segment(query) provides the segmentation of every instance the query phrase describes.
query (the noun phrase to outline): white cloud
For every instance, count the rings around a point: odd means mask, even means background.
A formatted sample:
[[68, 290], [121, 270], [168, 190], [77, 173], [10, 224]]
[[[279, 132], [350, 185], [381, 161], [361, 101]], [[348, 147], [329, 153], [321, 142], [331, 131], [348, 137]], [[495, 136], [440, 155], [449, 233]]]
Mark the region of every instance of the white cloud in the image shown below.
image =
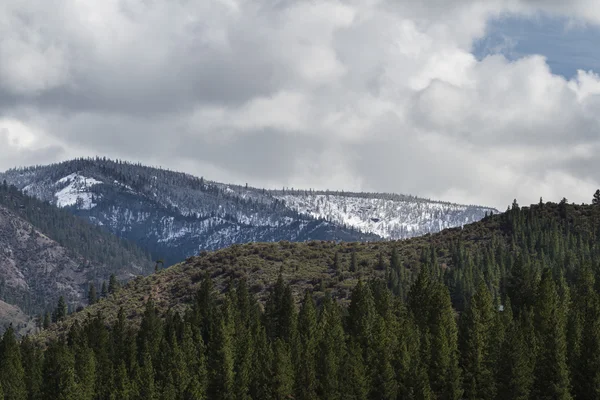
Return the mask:
[[531, 56], [512, 62], [497, 54], [479, 61], [471, 54], [472, 42], [485, 34], [487, 20], [507, 13], [533, 16], [541, 12], [564, 16], [583, 23], [600, 24], [600, 8], [594, 0], [580, 0], [571, 2], [524, 0], [337, 1], [329, 0], [319, 2], [250, 0], [174, 1], [111, 0], [98, 3], [64, 0], [43, 2], [10, 0], [0, 3], [0, 117], [5, 127], [0, 136], [0, 167], [30, 163], [35, 152], [35, 162], [53, 161], [61, 157], [99, 154], [144, 161], [156, 165], [179, 167], [210, 178], [270, 186], [301, 186], [410, 193], [471, 203], [484, 203], [502, 208], [516, 197], [523, 203], [565, 196], [575, 201], [587, 201], [594, 186], [600, 186], [600, 179], [589, 172], [600, 165], [596, 149], [600, 148], [600, 79], [596, 71], [581, 71], [570, 81], [552, 74], [544, 57]]

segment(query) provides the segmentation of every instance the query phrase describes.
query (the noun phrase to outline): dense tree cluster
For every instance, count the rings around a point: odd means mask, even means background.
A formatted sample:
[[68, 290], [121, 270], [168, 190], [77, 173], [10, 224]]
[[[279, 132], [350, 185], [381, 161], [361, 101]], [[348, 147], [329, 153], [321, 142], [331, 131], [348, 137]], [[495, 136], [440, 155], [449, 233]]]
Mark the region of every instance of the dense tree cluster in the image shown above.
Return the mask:
[[[506, 302], [503, 308], [497, 306], [486, 284], [480, 281], [464, 312], [457, 318], [446, 286], [434, 277], [425, 265], [410, 290], [407, 302], [392, 294], [383, 281], [359, 282], [353, 290], [349, 307], [343, 308], [328, 295], [318, 306], [307, 291], [298, 309], [289, 286], [280, 277], [262, 309], [243, 281], [231, 285], [223, 297], [216, 293], [209, 277], [205, 278], [192, 306], [184, 315], [171, 313], [161, 320], [151, 300], [147, 304], [139, 329], [130, 328], [122, 309], [113, 326], [108, 328], [101, 315], [89, 319], [82, 325], [75, 323], [63, 339], [51, 341], [43, 352], [27, 337], [18, 345], [10, 328], [5, 334], [0, 347], [0, 383], [7, 399], [345, 399], [590, 399], [598, 397], [600, 358], [600, 305], [591, 268], [581, 269], [571, 290], [556, 280], [547, 268], [534, 285], [531, 307]], [[572, 321], [567, 330], [567, 318]]]
[[[170, 312], [163, 317], [150, 299], [147, 303], [139, 327], [129, 323], [122, 308], [110, 327], [101, 315], [91, 316], [82, 324], [75, 322], [63, 336], [48, 343], [44, 352], [27, 337], [19, 345], [10, 329], [0, 343], [0, 384], [7, 399], [441, 399], [445, 400], [474, 399], [506, 400], [511, 399], [597, 399], [600, 395], [600, 222], [594, 209], [541, 205], [521, 207], [515, 202], [508, 212], [487, 222], [505, 235], [480, 246], [458, 241], [449, 246], [451, 263], [441, 262], [435, 245], [421, 254], [417, 270], [406, 269], [396, 250], [387, 261], [380, 253], [371, 265], [386, 272], [387, 279], [358, 280], [346, 306], [328, 295], [316, 302], [311, 292], [295, 293], [281, 273], [263, 304], [257, 300], [243, 278], [230, 281], [228, 287], [220, 293], [206, 274], [192, 304], [184, 313]], [[331, 264], [333, 269], [340, 268], [337, 256]]]

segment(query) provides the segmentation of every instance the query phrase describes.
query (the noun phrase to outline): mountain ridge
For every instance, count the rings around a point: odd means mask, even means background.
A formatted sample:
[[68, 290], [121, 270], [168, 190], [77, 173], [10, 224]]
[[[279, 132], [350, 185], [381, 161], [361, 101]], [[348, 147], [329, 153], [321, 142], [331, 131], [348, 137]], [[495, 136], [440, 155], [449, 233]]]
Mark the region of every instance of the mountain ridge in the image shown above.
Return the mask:
[[[56, 306], [58, 298], [62, 296], [71, 310], [87, 305], [87, 293], [90, 283], [98, 287], [112, 275], [125, 282], [135, 276], [148, 274], [152, 269], [152, 262], [140, 249], [93, 226], [63, 210], [34, 198], [27, 196], [14, 187], [0, 184], [0, 247], [2, 254], [0, 261], [0, 299], [31, 316], [42, 314], [51, 310]], [[11, 322], [9, 317], [5, 322]]]
[[[323, 191], [269, 190], [210, 181], [187, 174], [125, 162], [97, 158], [74, 160], [51, 165], [8, 170], [0, 175], [0, 180], [4, 179], [30, 194], [56, 205], [64, 207], [71, 212], [122, 237], [131, 240], [152, 253], [153, 257], [166, 260], [169, 265], [205, 250], [214, 250], [238, 243], [313, 240], [374, 241], [386, 239], [401, 239], [435, 232], [448, 227], [460, 226], [481, 219], [488, 213], [498, 213], [494, 208], [456, 205], [409, 196], [384, 194], [361, 194]], [[354, 204], [350, 214], [341, 212], [319, 212], [319, 200], [328, 197], [336, 197], [331, 209], [344, 210], [337, 205], [345, 202]], [[373, 209], [365, 211], [376, 195], [384, 210]], [[307, 202], [308, 196], [320, 196], [318, 200]]]

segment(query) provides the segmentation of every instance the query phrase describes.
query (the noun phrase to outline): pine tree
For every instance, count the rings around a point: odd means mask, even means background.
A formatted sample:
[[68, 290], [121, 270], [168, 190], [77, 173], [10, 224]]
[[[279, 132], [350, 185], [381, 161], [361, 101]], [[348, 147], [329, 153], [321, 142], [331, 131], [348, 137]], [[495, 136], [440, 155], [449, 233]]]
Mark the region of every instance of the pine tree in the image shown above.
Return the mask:
[[317, 354], [317, 392], [320, 398], [335, 400], [341, 399], [340, 384], [342, 363], [345, 356], [345, 335], [343, 327], [341, 314], [338, 304], [332, 299], [330, 294], [327, 293], [320, 313], [318, 325], [319, 333], [319, 342]]
[[491, 358], [493, 354], [493, 339], [495, 334], [492, 330], [495, 315], [491, 296], [485, 284], [481, 282], [461, 318], [460, 342], [461, 358], [461, 364], [463, 372], [464, 399], [491, 399], [495, 397], [495, 381], [493, 368], [494, 364]]
[[58, 302], [57, 306], [53, 314], [52, 322], [57, 322], [63, 320], [67, 315], [67, 305], [65, 300], [63, 296], [60, 296]]
[[51, 323], [51, 317], [49, 312], [46, 312], [44, 315], [43, 325], [43, 329], [48, 329]]
[[[25, 386], [28, 392], [27, 397], [29, 400], [40, 399], [41, 395], [42, 379], [42, 355], [40, 350], [36, 344], [26, 335], [21, 342], [21, 352], [22, 364], [24, 372], [25, 382]], [[0, 396], [0, 400], [4, 397]]]
[[351, 292], [351, 301], [348, 310], [347, 324], [348, 328], [348, 332], [357, 342], [364, 351], [371, 346], [372, 340], [373, 326], [375, 322], [376, 311], [375, 304], [370, 286], [365, 284], [360, 280]]
[[75, 374], [75, 364], [73, 354], [64, 343], [54, 341], [49, 344], [48, 348], [45, 353], [43, 375], [43, 398], [47, 399], [66, 400], [75, 400], [79, 399], [77, 389]]
[[572, 361], [573, 393], [576, 399], [598, 398], [600, 394], [600, 299], [594, 288], [594, 278], [589, 267], [583, 265], [580, 269], [574, 297], [572, 315], [577, 315], [577, 323], [580, 324], [581, 330], [575, 339], [579, 339], [579, 346], [573, 357], [569, 352]]
[[349, 270], [354, 273], [354, 272], [358, 272], [358, 267], [357, 256], [355, 251], [354, 250], [351, 254], [351, 258]]
[[341, 398], [351, 400], [366, 400], [368, 395], [368, 379], [364, 364], [362, 352], [360, 345], [351, 339], [351, 341], [348, 345], [348, 351], [343, 363], [341, 375]]
[[108, 295], [108, 288], [106, 284], [106, 281], [104, 281], [102, 285], [101, 292], [101, 296], [102, 298], [106, 298]]
[[152, 363], [152, 358], [146, 349], [141, 357], [140, 371], [137, 380], [137, 385], [139, 393], [138, 399], [151, 400], [157, 399], [155, 387], [155, 372]]
[[14, 331], [12, 325], [4, 332], [0, 349], [0, 383], [4, 391], [5, 396], [10, 399], [23, 400], [27, 399], [27, 390], [25, 384], [25, 372], [22, 363], [20, 349], [15, 337]]
[[114, 274], [111, 274], [109, 279], [108, 292], [110, 294], [114, 294], [118, 292], [120, 288], [120, 284]]
[[599, 205], [600, 203], [600, 189], [597, 189], [593, 196], [592, 204], [597, 205]]
[[[266, 330], [257, 319], [252, 326], [252, 332], [254, 347], [252, 352], [251, 371], [251, 378], [249, 390], [250, 394], [253, 399], [271, 399], [273, 394], [271, 381], [273, 374], [273, 352], [267, 340]], [[255, 318], [259, 318], [258, 313], [256, 313]]]
[[115, 372], [115, 378], [114, 397], [118, 399], [129, 400], [132, 393], [132, 389], [124, 362], [120, 362]]
[[382, 316], [376, 315], [373, 327], [373, 342], [371, 347], [368, 351], [367, 360], [367, 365], [370, 372], [370, 398], [385, 399], [391, 400], [396, 399], [398, 391], [398, 385], [392, 363], [392, 356], [390, 349], [394, 347], [395, 341]]
[[316, 353], [318, 340], [317, 335], [317, 319], [314, 301], [311, 294], [307, 291], [304, 298], [298, 318], [298, 340], [296, 341], [297, 347], [295, 353], [296, 369], [296, 388], [297, 398], [303, 400], [309, 400], [316, 399], [317, 378], [316, 373]]
[[295, 304], [290, 286], [285, 284], [281, 273], [280, 272], [277, 282], [271, 292], [265, 306], [265, 324], [268, 336], [272, 340], [277, 338], [281, 338], [289, 344], [295, 338], [297, 318]]
[[538, 399], [571, 400], [569, 376], [566, 357], [566, 346], [565, 317], [562, 311], [560, 300], [551, 272], [548, 268], [544, 273], [539, 286], [535, 309], [535, 326], [539, 341], [542, 345], [536, 359], [534, 374], [533, 396]]
[[514, 322], [509, 326], [502, 348], [501, 357], [498, 365], [497, 384], [497, 400], [528, 400], [530, 397], [530, 393], [533, 380], [533, 361], [530, 355], [530, 349], [525, 339], [523, 331], [520, 324]]
[[272, 380], [272, 396], [274, 400], [281, 400], [290, 398], [293, 394], [294, 380], [294, 373], [288, 344], [280, 338], [277, 338], [274, 343], [274, 350], [273, 365], [272, 369], [273, 373]]
[[232, 321], [227, 320], [225, 316], [230, 315], [226, 309], [231, 306], [226, 303], [220, 313], [221, 317], [217, 318], [216, 329], [213, 342], [209, 342], [209, 364], [210, 366], [209, 371], [211, 372], [209, 390], [209, 398], [213, 399], [232, 400], [234, 396], [234, 359], [232, 337]]
[[76, 374], [76, 379], [78, 398], [82, 400], [93, 400], [95, 396], [96, 376], [96, 364], [94, 352], [88, 347], [86, 343], [82, 343], [75, 346], [74, 363]]
[[336, 251], [334, 255], [334, 258], [332, 266], [333, 270], [337, 272], [341, 271], [341, 263], [339, 255], [339, 252]]
[[97, 298], [96, 289], [93, 283], [92, 282], [89, 286], [88, 297], [88, 304], [91, 305], [95, 304], [96, 303], [98, 299]]

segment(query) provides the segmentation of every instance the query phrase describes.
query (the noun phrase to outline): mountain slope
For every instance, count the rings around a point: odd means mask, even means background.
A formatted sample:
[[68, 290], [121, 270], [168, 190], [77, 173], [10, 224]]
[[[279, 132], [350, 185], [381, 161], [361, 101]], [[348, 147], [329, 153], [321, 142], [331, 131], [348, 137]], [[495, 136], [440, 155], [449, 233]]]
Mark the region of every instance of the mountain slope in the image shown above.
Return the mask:
[[64, 296], [69, 306], [73, 309], [87, 303], [87, 290], [90, 283], [100, 284], [114, 274], [121, 280], [127, 280], [135, 276], [149, 273], [153, 266], [150, 260], [140, 249], [85, 222], [65, 211], [31, 197], [25, 195], [12, 186], [0, 185], [0, 249], [2, 256], [0, 260], [0, 299], [10, 304], [21, 308], [25, 313], [32, 315], [51, 310], [56, 304], [59, 296]]
[[[280, 274], [291, 287], [295, 298], [299, 301], [306, 290], [310, 290], [317, 301], [323, 300], [326, 290], [343, 303], [347, 303], [352, 289], [359, 280], [383, 279], [394, 293], [405, 298], [420, 269], [425, 267], [448, 287], [455, 309], [462, 310], [481, 278], [486, 282], [499, 302], [520, 280], [512, 274], [531, 274], [540, 278], [542, 268], [564, 268], [566, 281], [571, 285], [576, 279], [578, 268], [600, 258], [600, 207], [546, 203], [529, 207], [516, 208], [506, 213], [489, 217], [461, 228], [448, 229], [436, 234], [400, 241], [388, 241], [373, 243], [336, 243], [321, 241], [305, 243], [248, 243], [201, 255], [147, 277], [137, 277], [119, 292], [76, 314], [41, 335], [42, 340], [64, 331], [76, 320], [82, 322], [100, 313], [110, 322], [116, 318], [118, 310], [122, 308], [131, 322], [139, 322], [146, 303], [150, 298], [161, 313], [186, 310], [193, 301], [205, 275], [213, 280], [217, 291], [225, 293], [230, 282], [245, 279], [248, 287], [260, 300], [264, 300]], [[354, 257], [356, 270], [352, 270]]]
[[272, 192], [275, 197], [285, 202], [287, 206], [301, 213], [305, 213], [315, 218], [324, 219], [341, 225], [350, 226], [361, 231], [373, 233], [386, 239], [403, 239], [438, 232], [444, 229], [459, 226], [480, 220], [488, 213], [499, 213], [494, 209], [478, 206], [464, 205], [421, 199], [416, 197], [391, 194], [364, 193], [324, 192]]
[[237, 243], [317, 240], [372, 241], [410, 237], [478, 220], [494, 210], [481, 207], [452, 205], [406, 196], [351, 194], [337, 194], [271, 191], [207, 181], [190, 175], [140, 165], [101, 159], [80, 159], [49, 166], [10, 170], [0, 176], [24, 191], [41, 199], [65, 208], [71, 212], [122, 237], [132, 240], [168, 264], [180, 261], [201, 251], [223, 248]]
[[[395, 294], [406, 297], [420, 269], [426, 266], [440, 280], [448, 286], [455, 309], [462, 310], [466, 300], [474, 293], [478, 280], [482, 278], [499, 298], [511, 288], [512, 277], [511, 272], [530, 264], [535, 271], [564, 264], [565, 256], [568, 260], [566, 280], [573, 283], [578, 266], [600, 258], [600, 207], [548, 203], [520, 208], [467, 225], [463, 228], [453, 228], [431, 235], [400, 241], [388, 241], [372, 243], [335, 243], [323, 241], [304, 243], [254, 243], [239, 245], [194, 257], [151, 276], [135, 278], [118, 293], [74, 315], [62, 324], [52, 328], [48, 335], [61, 332], [75, 320], [83, 321], [99, 312], [111, 322], [121, 307], [132, 321], [139, 321], [146, 303], [150, 298], [161, 312], [185, 310], [193, 300], [205, 275], [212, 278], [218, 291], [225, 292], [230, 281], [245, 279], [251, 292], [263, 301], [281, 273], [299, 301], [306, 290], [310, 290], [317, 300], [323, 299], [326, 290], [343, 303], [349, 299], [351, 290], [359, 280], [383, 279]], [[555, 248], [552, 252], [540, 252], [539, 248]], [[541, 256], [546, 261], [543, 265], [537, 261]], [[581, 248], [578, 254], [573, 253], [574, 248]]]

